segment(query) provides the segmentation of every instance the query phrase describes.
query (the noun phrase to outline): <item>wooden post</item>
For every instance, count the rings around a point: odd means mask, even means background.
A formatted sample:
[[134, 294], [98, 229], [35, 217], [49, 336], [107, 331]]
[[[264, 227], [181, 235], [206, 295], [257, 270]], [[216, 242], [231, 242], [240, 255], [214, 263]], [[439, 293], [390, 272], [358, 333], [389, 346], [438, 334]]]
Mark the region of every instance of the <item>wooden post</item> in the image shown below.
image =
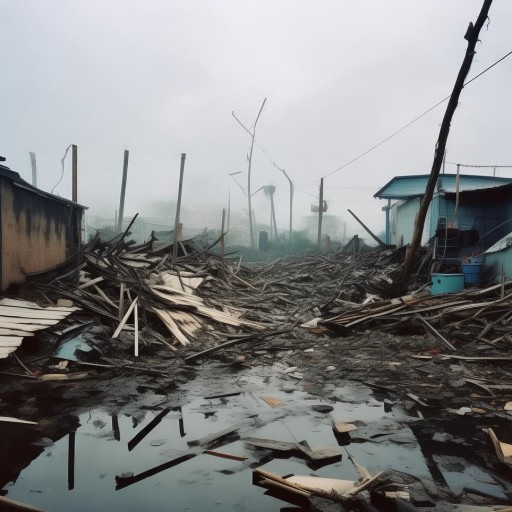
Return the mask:
[[129, 155], [129, 151], [125, 150], [124, 152], [123, 171], [120, 201], [117, 230], [120, 234], [122, 231], [122, 226], [124, 214], [125, 194], [126, 190], [127, 176]]
[[134, 349], [134, 353], [135, 357], [138, 357], [139, 353], [139, 332], [138, 311], [138, 305], [136, 302], [134, 310], [134, 326], [135, 330], [134, 337], [134, 342], [135, 346]]
[[224, 264], [225, 252], [225, 234], [224, 230], [225, 224], [226, 211], [224, 208], [222, 211], [221, 236], [221, 256], [223, 264]]
[[471, 66], [475, 52], [476, 43], [478, 42], [480, 30], [487, 19], [492, 0], [484, 0], [479, 16], [474, 26], [471, 22], [464, 37], [468, 42], [465, 56], [459, 72], [443, 118], [435, 150], [432, 168], [420, 206], [411, 242], [407, 251], [402, 272], [393, 286], [393, 294], [402, 294], [407, 287], [412, 271], [415, 255], [421, 241], [426, 216], [440, 172], [448, 138], [452, 118], [458, 104], [465, 80]]
[[226, 238], [225, 240], [226, 246], [228, 243], [228, 239], [230, 227], [230, 193], [228, 190], [228, 201], [227, 220]]
[[320, 186], [319, 203], [319, 211], [318, 224], [318, 228], [317, 247], [320, 252], [321, 249], [321, 240], [322, 228], [323, 206], [323, 179], [325, 178], [321, 178]]
[[175, 225], [174, 235], [173, 254], [173, 263], [175, 263], [177, 257], [178, 241], [178, 234], [180, 222], [180, 215], [182, 192], [184, 169], [185, 165], [186, 153], [182, 153], [181, 156], [180, 172], [179, 183], [178, 198], [176, 210]]
[[72, 201], [76, 203], [78, 201], [77, 190], [77, 145], [72, 144]]
[[32, 185], [37, 188], [37, 171], [36, 158], [36, 154], [33, 152], [29, 152], [31, 162], [32, 174]]
[[274, 201], [273, 197], [274, 193], [273, 191], [270, 196], [271, 204], [271, 214], [273, 222], [274, 228], [274, 238], [276, 242], [278, 237], [277, 230], [276, 219], [275, 214]]

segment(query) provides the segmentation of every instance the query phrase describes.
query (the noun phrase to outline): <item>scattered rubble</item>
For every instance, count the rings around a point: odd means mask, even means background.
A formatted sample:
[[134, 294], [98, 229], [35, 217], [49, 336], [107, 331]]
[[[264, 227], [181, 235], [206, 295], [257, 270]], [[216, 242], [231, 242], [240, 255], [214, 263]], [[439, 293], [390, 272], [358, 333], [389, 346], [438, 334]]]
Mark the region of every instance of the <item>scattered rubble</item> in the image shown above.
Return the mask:
[[[12, 329], [10, 319], [16, 319], [25, 333], [30, 321], [39, 327], [12, 356], [3, 360], [0, 376], [0, 411], [10, 420], [44, 424], [41, 418], [60, 409], [59, 401], [83, 403], [101, 395], [112, 406], [132, 401], [136, 395], [159, 414], [127, 443], [131, 451], [152, 432], [170, 411], [181, 411], [180, 404], [168, 404], [169, 391], [193, 378], [211, 361], [221, 362], [229, 372], [261, 365], [274, 365], [283, 381], [283, 393], [292, 393], [298, 388], [327, 399], [344, 401], [341, 383], [349, 381], [369, 387], [387, 412], [400, 405], [414, 419], [407, 437], [401, 431], [372, 432], [356, 417], [331, 416], [332, 433], [339, 446], [365, 442], [417, 443], [439, 490], [436, 496], [449, 511], [448, 502], [483, 505], [474, 488], [453, 496], [434, 455], [464, 456], [503, 479], [510, 493], [510, 478], [500, 453], [510, 440], [512, 385], [510, 346], [512, 339], [512, 281], [447, 295], [429, 294], [424, 254], [419, 256], [417, 278], [406, 297], [390, 298], [387, 291], [403, 262], [403, 251], [386, 248], [359, 254], [342, 252], [278, 260], [268, 264], [242, 265], [240, 259], [220, 256], [191, 242], [181, 243], [178, 258], [172, 262], [170, 246], [153, 239], [140, 246], [126, 240], [126, 232], [108, 243], [96, 238], [84, 248], [83, 263], [58, 275], [36, 275], [25, 288], [26, 303], [4, 298], [0, 303], [5, 324], [0, 329]], [[341, 484], [302, 477], [286, 478], [255, 468], [255, 482], [288, 493], [314, 509], [324, 510], [317, 499], [331, 501], [330, 484], [338, 495], [334, 501], [355, 510], [416, 510], [407, 495], [396, 476], [389, 473]], [[342, 457], [338, 446], [312, 448], [304, 441], [279, 441], [242, 435], [239, 425], [232, 425], [187, 442], [191, 450], [140, 474], [119, 474], [116, 488], [126, 487], [186, 461], [200, 453], [248, 463], [247, 457], [213, 450], [235, 439], [268, 452], [296, 453], [310, 462], [331, 464]], [[226, 400], [241, 394], [236, 390], [212, 390], [204, 396], [205, 400]], [[271, 410], [283, 407], [283, 397], [263, 396], [259, 398]], [[309, 409], [320, 415], [333, 411], [331, 404], [317, 404]], [[371, 501], [359, 495], [370, 488], [376, 488]], [[180, 435], [186, 436], [181, 416]], [[212, 407], [203, 414], [216, 414]]]

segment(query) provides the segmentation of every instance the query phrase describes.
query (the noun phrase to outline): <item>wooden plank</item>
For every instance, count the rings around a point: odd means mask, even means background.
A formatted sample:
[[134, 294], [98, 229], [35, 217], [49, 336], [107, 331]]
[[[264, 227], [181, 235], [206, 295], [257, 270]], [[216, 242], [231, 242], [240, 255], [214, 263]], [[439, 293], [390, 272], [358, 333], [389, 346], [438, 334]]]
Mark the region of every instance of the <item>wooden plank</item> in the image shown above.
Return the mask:
[[71, 313], [66, 312], [39, 310], [32, 310], [25, 308], [16, 307], [8, 306], [0, 306], [0, 315], [12, 317], [27, 318], [57, 319], [63, 319], [67, 317]]
[[190, 344], [190, 342], [187, 338], [181, 331], [178, 326], [174, 321], [172, 317], [170, 316], [166, 310], [162, 310], [155, 308], [152, 309], [162, 321], [167, 328], [175, 337], [181, 344], [186, 346]]
[[103, 281], [105, 279], [101, 276], [98, 277], [90, 280], [88, 280], [84, 283], [78, 286], [78, 289], [84, 289], [91, 286]]
[[38, 425], [38, 423], [36, 422], [25, 420], [19, 419], [12, 417], [0, 416], [0, 422], [17, 423], [21, 424]]
[[40, 326], [39, 329], [43, 329], [43, 326], [51, 326], [59, 323], [62, 319], [45, 319], [29, 318], [25, 318], [9, 317], [0, 315], [0, 327], [8, 323], [21, 325], [22, 324], [31, 324]]
[[0, 336], [0, 348], [3, 347], [16, 347], [20, 346], [23, 339], [23, 337], [17, 336]]
[[23, 331], [10, 329], [6, 328], [2, 328], [0, 325], [0, 335], [5, 336], [19, 336], [23, 337], [30, 336], [34, 336], [34, 333], [32, 332]]
[[[33, 332], [41, 330], [48, 327], [44, 325], [28, 324], [24, 323], [4, 322], [0, 322], [0, 329], [10, 329], [15, 330], [20, 332], [22, 331]], [[57, 322], [53, 322], [56, 324]]]
[[8, 306], [12, 306], [38, 310], [49, 311], [65, 311], [72, 312], [77, 311], [81, 308], [75, 307], [56, 306], [42, 307], [37, 304], [38, 303], [33, 302], [15, 299], [7, 298], [2, 298], [0, 301], [0, 305]]
[[117, 338], [128, 320], [128, 319], [134, 308], [138, 300], [138, 297], [136, 297], [133, 302], [132, 302], [125, 315], [121, 321], [118, 327], [112, 336], [112, 338]]
[[183, 331], [189, 336], [193, 337], [196, 332], [203, 327], [202, 325], [196, 316], [190, 313], [184, 311], [176, 310], [167, 310], [167, 314], [173, 319], [180, 328]]
[[4, 347], [0, 347], [0, 357], [3, 358], [7, 357], [10, 353], [14, 352], [17, 348], [17, 346], [6, 346]]

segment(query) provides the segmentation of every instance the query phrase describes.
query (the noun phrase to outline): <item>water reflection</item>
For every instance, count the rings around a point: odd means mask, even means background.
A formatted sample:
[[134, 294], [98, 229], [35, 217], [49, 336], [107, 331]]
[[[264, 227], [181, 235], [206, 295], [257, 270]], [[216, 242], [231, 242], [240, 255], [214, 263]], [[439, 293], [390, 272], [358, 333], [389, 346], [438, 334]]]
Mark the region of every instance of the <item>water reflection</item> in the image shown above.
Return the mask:
[[[97, 408], [75, 417], [60, 418], [52, 421], [52, 428], [14, 427], [0, 423], [1, 486], [9, 497], [52, 512], [120, 510], [126, 511], [201, 511], [210, 509], [254, 512], [291, 510], [252, 484], [252, 468], [261, 467], [278, 474], [300, 474], [353, 480], [358, 478], [353, 466], [345, 460], [316, 465], [302, 458], [303, 454], [280, 455], [271, 449], [257, 449], [244, 442], [245, 438], [259, 438], [298, 444], [305, 439], [310, 447], [326, 446], [339, 449], [332, 427], [332, 417], [358, 423], [358, 429], [340, 444], [351, 443], [350, 454], [373, 474], [386, 468], [407, 472], [428, 480], [432, 480], [431, 465], [433, 455], [418, 441], [406, 422], [411, 421], [397, 405], [391, 410], [358, 389], [352, 394], [358, 398], [352, 402], [331, 399], [322, 402], [334, 408], [330, 414], [327, 407], [312, 407], [312, 397], [303, 391], [283, 391], [281, 381], [276, 377], [265, 379], [254, 373], [247, 372], [245, 380], [238, 379], [235, 391], [207, 395], [204, 391], [212, 386], [207, 379], [199, 380], [189, 386], [189, 402], [179, 407], [167, 406], [155, 411], [137, 410], [133, 407], [114, 411]], [[482, 472], [466, 470], [456, 483], [468, 488], [478, 487]], [[454, 476], [442, 467], [445, 486], [454, 485]], [[274, 397], [280, 404], [272, 408], [262, 397]], [[48, 436], [54, 443], [49, 446], [38, 442]], [[344, 388], [344, 397], [350, 396], [352, 392]]]

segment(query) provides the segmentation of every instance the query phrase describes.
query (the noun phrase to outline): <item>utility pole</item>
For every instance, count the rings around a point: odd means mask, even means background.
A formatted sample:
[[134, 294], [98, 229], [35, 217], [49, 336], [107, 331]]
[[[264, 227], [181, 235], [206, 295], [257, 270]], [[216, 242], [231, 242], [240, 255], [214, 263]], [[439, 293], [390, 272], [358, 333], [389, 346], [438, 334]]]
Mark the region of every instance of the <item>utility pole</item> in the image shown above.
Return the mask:
[[279, 168], [274, 162], [274, 166], [282, 172], [288, 181], [289, 183], [290, 194], [289, 201], [289, 229], [288, 246], [290, 253], [292, 249], [292, 227], [293, 205], [293, 184], [290, 178], [284, 169]]
[[250, 131], [241, 123], [233, 112], [232, 113], [233, 116], [242, 127], [248, 132], [251, 137], [251, 142], [250, 151], [248, 159], [248, 184], [247, 188], [249, 223], [250, 230], [251, 250], [254, 255], [256, 249], [255, 242], [254, 233], [254, 229], [252, 217], [251, 190], [251, 178], [252, 160], [253, 150], [255, 139], [256, 127], [260, 116], [266, 102], [266, 97], [261, 106], [253, 126], [252, 132]]
[[406, 291], [412, 270], [415, 255], [421, 241], [426, 216], [440, 172], [445, 151], [451, 123], [466, 78], [472, 63], [481, 28], [487, 19], [492, 0], [485, 0], [474, 26], [471, 21], [464, 37], [468, 42], [465, 56], [461, 66], [443, 118], [435, 150], [433, 163], [429, 179], [421, 201], [411, 243], [407, 251], [402, 272], [394, 284], [394, 292], [399, 294]]
[[77, 145], [73, 144], [72, 147], [72, 201], [76, 203], [78, 201], [77, 190]]
[[178, 238], [178, 233], [180, 225], [180, 215], [182, 192], [183, 181], [186, 153], [182, 153], [181, 156], [180, 173], [179, 182], [178, 199], [176, 208], [175, 227], [174, 233], [173, 256], [173, 262], [174, 264], [177, 258]]
[[33, 152], [29, 152], [31, 162], [32, 174], [32, 185], [37, 188], [37, 173], [36, 154]]
[[322, 228], [323, 206], [323, 182], [324, 178], [321, 178], [320, 186], [319, 203], [319, 207], [318, 228], [318, 234], [317, 245], [319, 252], [321, 249], [321, 240]]
[[124, 215], [125, 194], [126, 190], [127, 177], [129, 156], [129, 152], [128, 149], [124, 150], [123, 173], [120, 199], [120, 203], [118, 217], [118, 222], [117, 229], [118, 233], [122, 233], [122, 226]]

